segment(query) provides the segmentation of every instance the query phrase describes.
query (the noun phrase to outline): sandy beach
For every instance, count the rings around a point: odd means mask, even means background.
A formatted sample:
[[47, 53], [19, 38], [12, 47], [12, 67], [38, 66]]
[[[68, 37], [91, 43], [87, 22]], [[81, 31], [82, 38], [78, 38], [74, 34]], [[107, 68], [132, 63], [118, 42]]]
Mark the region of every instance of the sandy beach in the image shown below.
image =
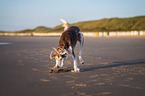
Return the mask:
[[[56, 73], [50, 73], [49, 70], [55, 65], [54, 61], [49, 59], [49, 55], [52, 50], [52, 47], [57, 47], [58, 42], [60, 37], [14, 37], [0, 36], [0, 96], [144, 96], [145, 94], [145, 38], [141, 37], [116, 37], [118, 38], [112, 37], [85, 37], [85, 43], [83, 49], [83, 58], [86, 63], [82, 65], [78, 63], [78, 67], [83, 71], [79, 73], [66, 72]], [[73, 61], [70, 55], [69, 56], [65, 63], [64, 67], [71, 69], [73, 68]], [[78, 54], [79, 44], [75, 47], [75, 53]]]

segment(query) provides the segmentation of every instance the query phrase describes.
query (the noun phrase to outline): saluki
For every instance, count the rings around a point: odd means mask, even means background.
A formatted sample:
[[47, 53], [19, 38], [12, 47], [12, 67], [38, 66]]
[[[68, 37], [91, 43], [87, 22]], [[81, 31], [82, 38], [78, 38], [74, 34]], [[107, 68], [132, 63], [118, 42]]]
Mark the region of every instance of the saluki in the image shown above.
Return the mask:
[[50, 59], [55, 59], [56, 61], [56, 66], [55, 64], [54, 68], [62, 68], [66, 59], [67, 59], [68, 55], [68, 53], [71, 53], [74, 61], [74, 70], [71, 72], [80, 72], [80, 70], [77, 65], [77, 58], [74, 52], [75, 47], [77, 43], [78, 40], [80, 43], [81, 48], [80, 46], [79, 57], [79, 59], [81, 64], [84, 64], [84, 61], [82, 59], [82, 50], [84, 42], [84, 38], [82, 33], [80, 31], [79, 27], [75, 26], [70, 26], [67, 21], [66, 21], [62, 19], [59, 19], [62, 21], [64, 29], [64, 31], [61, 36], [59, 41], [57, 49], [56, 48], [52, 48], [54, 49], [54, 53], [52, 50], [50, 54]]

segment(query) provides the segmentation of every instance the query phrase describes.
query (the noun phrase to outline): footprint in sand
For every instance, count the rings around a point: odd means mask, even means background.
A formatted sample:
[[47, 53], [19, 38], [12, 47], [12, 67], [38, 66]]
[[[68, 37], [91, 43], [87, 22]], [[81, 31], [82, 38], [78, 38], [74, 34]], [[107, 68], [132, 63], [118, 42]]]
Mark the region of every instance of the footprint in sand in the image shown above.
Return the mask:
[[132, 86], [124, 84], [118, 84], [118, 86], [125, 87], [133, 88], [138, 89], [139, 89], [143, 90], [144, 88], [136, 86]]
[[65, 82], [69, 85], [75, 85], [75, 80], [70, 80], [72, 81], [67, 81]]
[[89, 78], [94, 78], [98, 76], [99, 75], [93, 75], [89, 76]]
[[72, 80], [70, 81], [66, 81], [66, 83], [74, 83], [75, 81], [76, 80]]
[[82, 87], [86, 87], [87, 85], [83, 83], [79, 83], [81, 84], [77, 84], [74, 86]]
[[102, 95], [100, 96], [104, 95], [102, 96], [106, 95], [109, 95], [113, 93], [111, 92], [101, 92], [97, 94], [97, 96]]
[[72, 89], [76, 89], [75, 90], [81, 87], [86, 87], [87, 85], [88, 84], [81, 83], [79, 84], [74, 84], [76, 85], [72, 86]]
[[118, 84], [119, 86], [126, 87], [130, 87], [130, 85], [122, 84]]
[[39, 69], [35, 68], [31, 69], [34, 71], [41, 71]]
[[93, 85], [105, 85], [105, 83], [103, 82], [101, 83], [97, 83]]
[[76, 92], [72, 92], [62, 95], [63, 96], [93, 96], [85, 93], [86, 92], [81, 92], [77, 91]]
[[51, 76], [51, 79], [57, 80], [58, 78], [55, 76]]
[[133, 77], [129, 77], [124, 80], [125, 81], [130, 81], [134, 79]]
[[80, 96], [93, 96], [88, 94], [87, 94], [84, 92], [77, 92], [77, 95]]
[[100, 74], [100, 76], [109, 76], [106, 74]]
[[99, 80], [95, 79], [93, 80], [86, 81], [89, 82], [97, 82]]
[[49, 82], [51, 80], [45, 79], [40, 79], [40, 81], [45, 82]]

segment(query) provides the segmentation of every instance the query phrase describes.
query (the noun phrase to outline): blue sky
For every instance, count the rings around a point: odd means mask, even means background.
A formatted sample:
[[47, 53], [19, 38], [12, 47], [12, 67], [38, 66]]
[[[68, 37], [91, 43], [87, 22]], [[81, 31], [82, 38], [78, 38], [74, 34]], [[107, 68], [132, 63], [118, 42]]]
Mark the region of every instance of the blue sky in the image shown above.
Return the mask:
[[39, 26], [54, 27], [61, 24], [61, 23], [58, 18], [63, 18], [67, 20], [70, 23], [74, 23], [82, 21], [94, 20], [98, 20], [104, 18], [108, 18], [119, 17], [123, 18], [124, 17], [129, 17], [145, 15], [145, 0], [0, 0], [0, 30], [9, 31], [16, 31], [26, 29], [31, 29], [35, 28]]

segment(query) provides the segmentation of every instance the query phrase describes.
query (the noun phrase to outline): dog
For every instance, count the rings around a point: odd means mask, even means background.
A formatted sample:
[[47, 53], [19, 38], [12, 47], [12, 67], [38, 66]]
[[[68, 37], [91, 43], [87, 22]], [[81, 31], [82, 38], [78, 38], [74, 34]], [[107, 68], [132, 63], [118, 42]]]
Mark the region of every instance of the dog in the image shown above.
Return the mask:
[[53, 51], [51, 51], [50, 55], [50, 59], [54, 59], [56, 60], [56, 64], [55, 64], [54, 68], [62, 68], [66, 59], [67, 59], [69, 53], [71, 54], [74, 62], [74, 70], [71, 72], [80, 72], [80, 70], [77, 65], [77, 58], [74, 52], [75, 47], [77, 43], [78, 40], [79, 42], [81, 47], [80, 48], [79, 55], [79, 59], [81, 64], [84, 64], [84, 61], [82, 59], [82, 50], [84, 42], [84, 38], [82, 33], [80, 31], [79, 27], [75, 26], [70, 26], [68, 22], [66, 20], [62, 19], [60, 19], [63, 24], [62, 27], [64, 27], [64, 31], [61, 36], [59, 41], [57, 49], [56, 48], [52, 48], [55, 50]]

